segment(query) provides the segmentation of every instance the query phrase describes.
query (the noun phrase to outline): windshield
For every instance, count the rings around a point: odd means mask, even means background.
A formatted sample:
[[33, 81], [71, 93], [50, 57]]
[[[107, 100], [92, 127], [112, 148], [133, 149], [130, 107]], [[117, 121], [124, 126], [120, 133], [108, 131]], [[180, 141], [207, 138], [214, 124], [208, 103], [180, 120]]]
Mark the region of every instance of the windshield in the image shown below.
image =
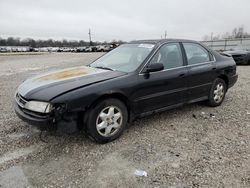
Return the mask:
[[124, 44], [108, 53], [103, 56], [95, 61], [89, 66], [93, 67], [107, 69], [120, 71], [125, 72], [132, 72], [136, 70], [141, 64], [149, 54], [152, 50], [154, 46], [153, 44]]

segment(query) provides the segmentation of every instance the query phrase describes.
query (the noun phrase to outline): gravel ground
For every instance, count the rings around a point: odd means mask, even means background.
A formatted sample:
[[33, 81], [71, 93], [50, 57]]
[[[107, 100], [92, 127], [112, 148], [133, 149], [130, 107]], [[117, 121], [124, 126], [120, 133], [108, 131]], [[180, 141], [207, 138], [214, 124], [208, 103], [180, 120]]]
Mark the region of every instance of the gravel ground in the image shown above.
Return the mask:
[[[238, 67], [239, 80], [235, 86], [228, 92], [224, 102], [220, 107], [214, 108], [208, 107], [203, 104], [193, 104], [180, 108], [139, 119], [129, 125], [121, 138], [111, 143], [100, 145], [93, 143], [82, 133], [78, 132], [73, 134], [45, 132], [41, 134], [38, 130], [18, 119], [13, 111], [13, 95], [18, 85], [25, 79], [33, 75], [44, 71], [85, 64], [101, 55], [100, 53], [92, 54], [52, 54], [21, 56], [0, 56], [0, 170], [0, 187], [177, 187], [250, 187], [250, 73], [250, 66], [242, 66]], [[147, 177], [138, 177], [134, 175], [136, 169], [147, 171]]]

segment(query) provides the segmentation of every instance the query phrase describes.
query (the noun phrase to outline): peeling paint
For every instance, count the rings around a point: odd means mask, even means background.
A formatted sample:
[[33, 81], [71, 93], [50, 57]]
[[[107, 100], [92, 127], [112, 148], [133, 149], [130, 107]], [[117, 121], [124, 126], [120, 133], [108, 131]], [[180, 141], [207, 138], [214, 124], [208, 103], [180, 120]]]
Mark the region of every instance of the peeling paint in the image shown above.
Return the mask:
[[54, 73], [40, 77], [41, 78], [37, 78], [38, 81], [53, 80], [62, 80], [74, 77], [83, 76], [89, 74], [93, 72], [93, 70], [84, 68], [77, 68], [75, 69], [67, 70], [60, 72]]
[[[57, 84], [62, 83], [69, 80], [73, 81], [86, 78], [89, 76], [93, 76], [93, 79], [95, 76], [93, 75], [97, 75], [108, 71], [108, 70], [99, 69], [85, 66], [81, 66], [81, 67], [68, 68], [68, 69], [53, 71], [32, 77], [28, 79], [19, 86], [18, 91], [20, 95], [24, 96], [31, 91], [37, 88], [49, 86], [51, 84]], [[89, 80], [86, 82], [90, 82], [90, 78], [86, 80]], [[87, 83], [83, 81], [82, 81], [81, 83]]]

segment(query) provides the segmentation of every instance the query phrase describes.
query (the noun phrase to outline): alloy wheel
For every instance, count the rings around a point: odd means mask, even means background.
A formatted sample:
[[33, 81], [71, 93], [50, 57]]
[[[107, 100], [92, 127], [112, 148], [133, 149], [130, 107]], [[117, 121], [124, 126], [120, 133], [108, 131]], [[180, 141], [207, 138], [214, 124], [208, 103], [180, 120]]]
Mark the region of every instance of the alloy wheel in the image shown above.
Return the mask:
[[114, 106], [109, 106], [101, 110], [101, 111], [97, 117], [96, 124], [96, 128], [99, 134], [102, 136], [106, 137], [110, 137], [114, 135], [118, 132], [122, 125], [123, 121], [123, 116], [121, 111], [118, 107]]
[[215, 88], [214, 91], [214, 100], [216, 103], [220, 103], [223, 99], [225, 93], [224, 88], [224, 87], [223, 83], [218, 83]]

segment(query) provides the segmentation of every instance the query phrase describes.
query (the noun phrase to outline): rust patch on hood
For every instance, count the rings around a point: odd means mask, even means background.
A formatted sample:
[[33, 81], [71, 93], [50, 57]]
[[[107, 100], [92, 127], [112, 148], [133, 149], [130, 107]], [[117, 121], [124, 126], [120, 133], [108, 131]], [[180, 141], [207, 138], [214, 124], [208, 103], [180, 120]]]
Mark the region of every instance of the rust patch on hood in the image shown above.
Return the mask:
[[67, 70], [59, 72], [48, 74], [50, 75], [46, 75], [39, 78], [37, 80], [41, 81], [54, 80], [63, 80], [65, 79], [77, 77], [86, 75], [92, 72], [93, 72], [93, 70], [84, 68], [77, 68], [75, 69]]

